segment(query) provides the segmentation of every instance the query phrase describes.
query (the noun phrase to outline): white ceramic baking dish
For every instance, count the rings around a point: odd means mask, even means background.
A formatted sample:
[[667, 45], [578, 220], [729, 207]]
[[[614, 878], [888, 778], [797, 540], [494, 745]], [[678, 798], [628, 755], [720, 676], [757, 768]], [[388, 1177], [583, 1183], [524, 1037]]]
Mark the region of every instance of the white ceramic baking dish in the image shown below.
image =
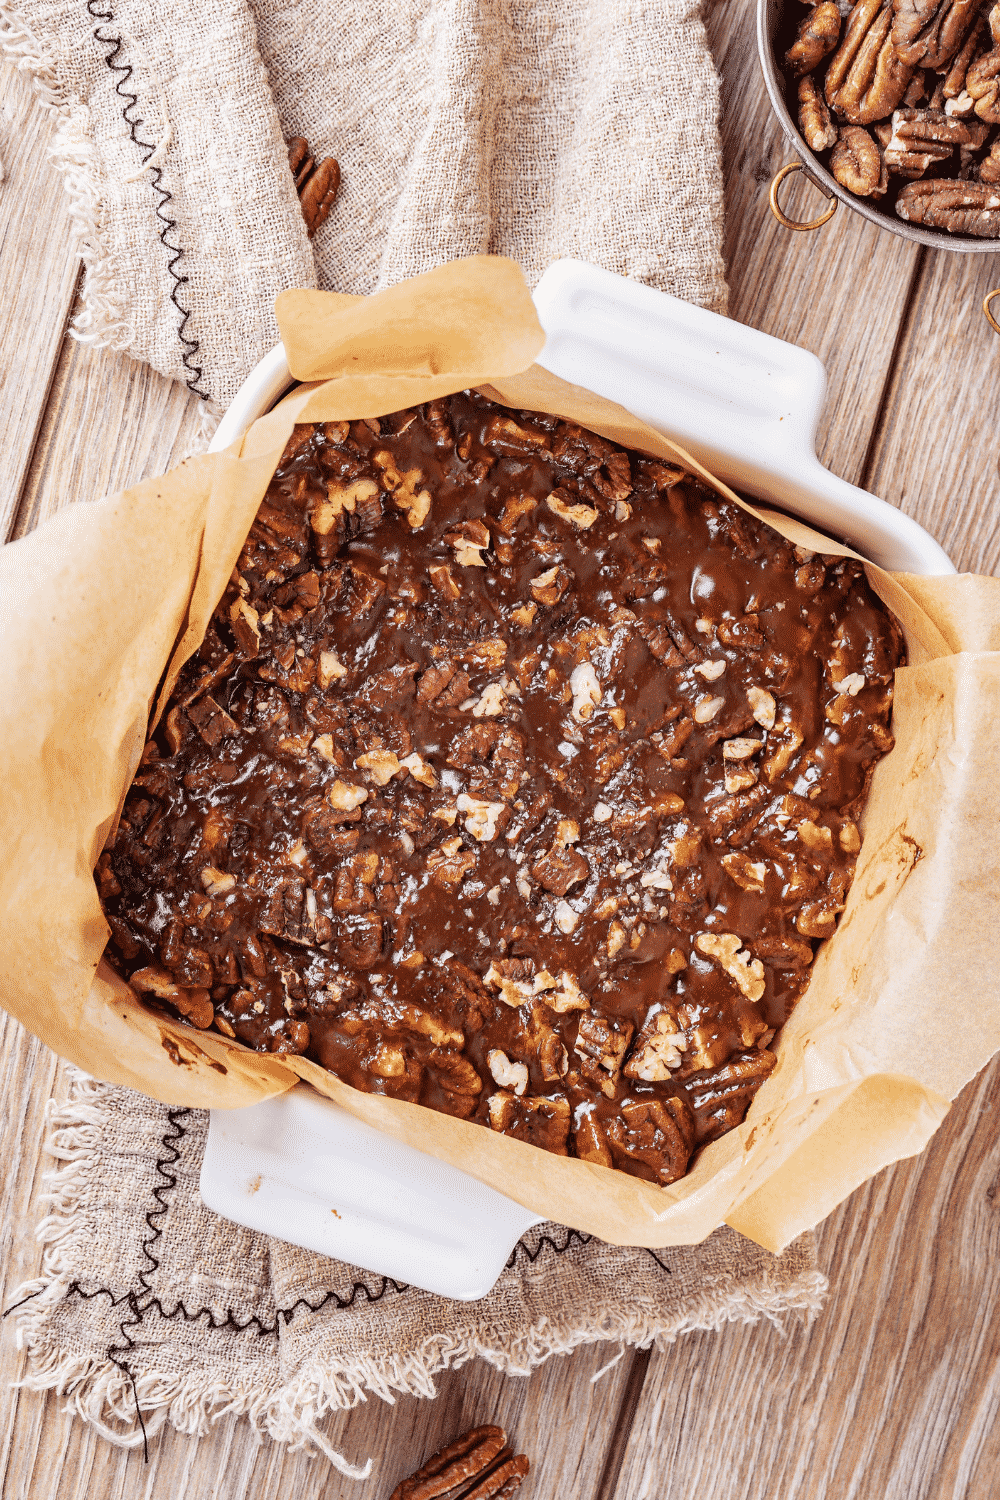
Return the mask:
[[[903, 513], [833, 475], [815, 457], [815, 433], [827, 382], [819, 359], [792, 345], [583, 263], [565, 259], [548, 269], [533, 297], [548, 340], [538, 361], [559, 376], [613, 399], [683, 446], [737, 489], [775, 504], [849, 544], [887, 569], [924, 574], [954, 573], [953, 565], [931, 536]], [[240, 1111], [212, 1111], [201, 1183], [205, 1205], [243, 1225], [398, 1280], [455, 1298], [476, 1299], [491, 1288], [518, 1238], [540, 1219], [531, 1212], [451, 1166], [386, 1138], [303, 1084], [283, 1096]], [[213, 452], [235, 442], [293, 383], [280, 345], [250, 375], [215, 433]]]

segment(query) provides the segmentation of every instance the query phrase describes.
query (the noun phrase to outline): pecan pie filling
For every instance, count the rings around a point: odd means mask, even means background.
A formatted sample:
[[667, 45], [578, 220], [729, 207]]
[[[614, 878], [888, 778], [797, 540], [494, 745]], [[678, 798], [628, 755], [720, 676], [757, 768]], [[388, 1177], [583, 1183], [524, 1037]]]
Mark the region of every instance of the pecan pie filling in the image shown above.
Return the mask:
[[775, 1061], [770, 1044], [805, 986], [818, 941], [834, 933], [860, 845], [857, 821], [875, 762], [889, 750], [893, 671], [903, 658], [901, 634], [854, 561], [805, 553], [689, 475], [544, 414], [509, 411], [469, 391], [389, 418], [296, 427], [200, 651], [188, 663], [130, 790], [117, 834], [96, 868], [116, 968], [151, 1002], [263, 1052], [305, 1054], [356, 1088], [419, 1103], [552, 1150], [667, 1184], [685, 1173], [693, 1150], [737, 1125]]

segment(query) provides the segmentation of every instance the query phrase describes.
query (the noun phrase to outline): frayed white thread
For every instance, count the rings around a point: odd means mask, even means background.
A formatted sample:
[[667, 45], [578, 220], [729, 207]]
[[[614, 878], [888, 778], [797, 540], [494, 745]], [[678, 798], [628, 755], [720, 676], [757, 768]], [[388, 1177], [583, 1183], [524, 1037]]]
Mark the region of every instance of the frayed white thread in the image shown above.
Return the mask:
[[104, 206], [92, 139], [90, 110], [83, 103], [70, 97], [60, 85], [53, 60], [46, 56], [23, 15], [13, 7], [0, 3], [0, 54], [18, 69], [28, 74], [40, 106], [54, 115], [57, 124], [47, 156], [63, 178], [69, 205], [73, 247], [83, 261], [82, 309], [73, 317], [70, 332], [80, 343], [124, 351], [135, 341], [135, 331], [124, 312], [115, 283], [111, 252], [104, 225]]
[[615, 1367], [624, 1357], [626, 1350], [624, 1346], [615, 1357], [603, 1366], [595, 1374], [590, 1377], [590, 1383], [594, 1385]]
[[318, 1449], [343, 1476], [362, 1480], [371, 1473], [371, 1459], [363, 1467], [350, 1464], [327, 1440], [316, 1424], [329, 1413], [354, 1407], [372, 1394], [391, 1404], [401, 1394], [433, 1398], [435, 1375], [479, 1357], [509, 1375], [526, 1376], [548, 1359], [594, 1342], [621, 1343], [620, 1353], [592, 1378], [594, 1382], [617, 1364], [629, 1347], [663, 1346], [692, 1330], [714, 1331], [728, 1322], [754, 1323], [764, 1317], [782, 1329], [789, 1312], [811, 1321], [822, 1307], [828, 1283], [820, 1271], [807, 1272], [781, 1291], [767, 1287], [735, 1293], [709, 1289], [667, 1329], [652, 1307], [607, 1314], [597, 1327], [568, 1326], [561, 1320], [543, 1319], [500, 1351], [475, 1338], [436, 1333], [405, 1357], [396, 1355], [379, 1362], [361, 1356], [338, 1370], [311, 1360], [291, 1382], [267, 1381], [251, 1392], [218, 1374], [182, 1377], [153, 1372], [135, 1375], [135, 1393], [128, 1377], [110, 1362], [57, 1349], [48, 1324], [53, 1308], [64, 1299], [79, 1263], [77, 1257], [89, 1229], [81, 1193], [97, 1167], [102, 1135], [102, 1099], [112, 1089], [73, 1069], [68, 1103], [49, 1106], [50, 1153], [64, 1164], [47, 1178], [46, 1200], [52, 1209], [37, 1231], [45, 1246], [41, 1276], [21, 1286], [14, 1299], [32, 1298], [17, 1314], [17, 1344], [28, 1349], [32, 1367], [20, 1384], [23, 1388], [69, 1396], [67, 1410], [85, 1420], [110, 1442], [127, 1449], [143, 1443], [135, 1408], [136, 1395], [150, 1438], [168, 1422], [183, 1433], [201, 1437], [224, 1415], [246, 1416], [258, 1440], [262, 1432], [292, 1448]]

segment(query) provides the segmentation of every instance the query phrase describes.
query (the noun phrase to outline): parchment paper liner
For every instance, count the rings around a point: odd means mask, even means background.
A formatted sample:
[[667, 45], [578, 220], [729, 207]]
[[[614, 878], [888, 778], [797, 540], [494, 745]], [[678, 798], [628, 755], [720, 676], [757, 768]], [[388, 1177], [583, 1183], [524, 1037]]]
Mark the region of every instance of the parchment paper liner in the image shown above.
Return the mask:
[[[777, 1251], [885, 1164], [920, 1151], [947, 1111], [948, 1102], [1000, 1046], [1000, 1010], [993, 996], [999, 887], [995, 758], [1000, 706], [1000, 580], [970, 577], [925, 579], [866, 568], [873, 585], [904, 626], [911, 665], [897, 673], [893, 751], [875, 771], [855, 881], [836, 935], [821, 948], [808, 989], [778, 1040], [779, 1063], [740, 1127], [705, 1149], [688, 1177], [665, 1190], [609, 1169], [551, 1155], [428, 1109], [355, 1091], [307, 1059], [256, 1055], [214, 1033], [197, 1032], [147, 1009], [101, 958], [107, 934], [91, 874], [138, 763], [154, 701], [163, 702], [183, 662], [202, 637], [294, 422], [375, 416], [474, 385], [514, 406], [557, 413], [628, 446], [680, 463], [736, 499], [687, 455], [621, 408], [530, 364], [545, 341], [519, 271], [509, 260], [481, 257], [457, 262], [367, 299], [304, 291], [282, 293], [276, 308], [293, 374], [308, 381], [224, 454], [200, 457], [107, 500], [70, 507], [0, 554], [0, 583], [6, 616], [0, 711], [4, 730], [2, 1004], [48, 1045], [95, 1075], [181, 1106], [236, 1108], [284, 1090], [301, 1078], [381, 1130], [455, 1164], [547, 1217], [615, 1242], [658, 1246], [699, 1241], [723, 1221]], [[847, 551], [781, 515], [744, 508], [827, 553]]]

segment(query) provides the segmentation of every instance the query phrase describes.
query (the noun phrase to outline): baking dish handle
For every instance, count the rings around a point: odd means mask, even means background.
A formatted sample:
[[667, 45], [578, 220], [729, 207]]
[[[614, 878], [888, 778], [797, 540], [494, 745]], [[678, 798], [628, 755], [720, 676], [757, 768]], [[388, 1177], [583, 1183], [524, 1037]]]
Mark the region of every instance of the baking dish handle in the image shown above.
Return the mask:
[[991, 304], [994, 298], [1000, 296], [1000, 288], [995, 288], [988, 293], [984, 299], [982, 306], [984, 315], [994, 331], [1000, 336], [1000, 324], [997, 320], [991, 309]]
[[[772, 214], [783, 227], [796, 231], [807, 231], [819, 228], [831, 219], [838, 206], [837, 200], [827, 187], [810, 174], [800, 161], [793, 161], [780, 169], [771, 182], [769, 194], [769, 203]], [[794, 221], [786, 216], [778, 203], [778, 189], [786, 177], [797, 171], [803, 172], [807, 178], [830, 202], [830, 207], [820, 216], [809, 222]]]

